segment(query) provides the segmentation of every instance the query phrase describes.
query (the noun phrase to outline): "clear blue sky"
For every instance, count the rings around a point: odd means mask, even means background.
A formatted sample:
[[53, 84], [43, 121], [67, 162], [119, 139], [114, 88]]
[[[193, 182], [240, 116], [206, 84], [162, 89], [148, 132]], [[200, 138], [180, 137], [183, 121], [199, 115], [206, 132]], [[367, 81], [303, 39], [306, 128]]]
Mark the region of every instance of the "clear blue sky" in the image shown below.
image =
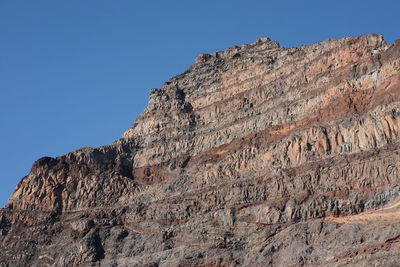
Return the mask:
[[209, 0], [198, 1], [184, 0], [137, 1], [133, 0], [70, 0], [66, 1], [48, 0], [0, 0], [0, 170], [0, 207], [4, 204], [20, 179], [28, 173], [33, 162], [43, 156], [57, 156], [84, 146], [97, 146], [107, 144], [121, 136], [147, 104], [149, 89], [161, 86], [168, 78], [185, 70], [198, 54], [217, 51], [231, 46], [251, 42], [261, 36], [268, 36], [287, 47], [311, 43], [333, 37], [354, 36], [374, 32], [383, 34], [389, 43], [400, 38], [400, 0], [299, 1]]

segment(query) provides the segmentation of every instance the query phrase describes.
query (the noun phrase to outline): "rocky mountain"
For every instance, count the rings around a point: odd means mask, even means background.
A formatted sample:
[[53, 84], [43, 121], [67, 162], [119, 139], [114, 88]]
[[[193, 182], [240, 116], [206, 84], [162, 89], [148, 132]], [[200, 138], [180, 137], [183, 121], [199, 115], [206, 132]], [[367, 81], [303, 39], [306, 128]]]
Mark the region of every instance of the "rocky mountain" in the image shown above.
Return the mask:
[[285, 48], [265, 36], [252, 43], [209, 54], [201, 54], [185, 72], [167, 81], [162, 88], [151, 90], [148, 106], [121, 138], [109, 145], [96, 148], [83, 148], [56, 158], [44, 157], [35, 162], [30, 173], [21, 180], [6, 206], [0, 212], [0, 266], [330, 266], [399, 266], [400, 254], [400, 40], [389, 46], [380, 35], [371, 34], [365, 36], [328, 40], [307, 46]]

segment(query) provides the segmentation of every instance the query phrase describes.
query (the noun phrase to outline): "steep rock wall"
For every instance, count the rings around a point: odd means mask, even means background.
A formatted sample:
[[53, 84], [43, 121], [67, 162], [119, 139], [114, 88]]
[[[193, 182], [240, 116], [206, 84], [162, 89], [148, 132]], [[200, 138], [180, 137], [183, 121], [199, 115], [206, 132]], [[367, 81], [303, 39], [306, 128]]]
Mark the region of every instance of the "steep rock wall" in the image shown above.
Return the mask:
[[42, 158], [34, 163], [31, 171], [18, 185], [5, 208], [0, 211], [1, 247], [0, 266], [31, 265], [178, 266], [321, 266], [361, 265], [369, 263], [391, 266], [400, 260], [399, 188], [400, 149], [400, 41], [388, 46], [381, 35], [370, 35], [326, 41], [296, 48], [284, 48], [274, 41], [264, 37], [251, 44], [236, 46], [210, 55], [202, 53], [188, 70], [166, 82], [162, 88], [151, 90], [148, 107], [119, 140], [107, 146], [96, 148], [84, 148], [56, 158]]

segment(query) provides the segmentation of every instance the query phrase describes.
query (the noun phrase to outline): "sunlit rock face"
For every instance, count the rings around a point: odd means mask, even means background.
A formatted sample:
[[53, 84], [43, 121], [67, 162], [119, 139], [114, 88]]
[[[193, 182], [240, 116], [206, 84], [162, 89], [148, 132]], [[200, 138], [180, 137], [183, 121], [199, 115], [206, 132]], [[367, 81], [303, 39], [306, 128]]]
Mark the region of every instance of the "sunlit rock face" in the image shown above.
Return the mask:
[[389, 46], [380, 35], [371, 34], [354, 38], [332, 39], [306, 46], [286, 49], [265, 36], [252, 43], [209, 54], [200, 54], [185, 72], [167, 81], [162, 88], [152, 89], [148, 106], [121, 138], [108, 146], [81, 149], [55, 158], [41, 158], [34, 163], [31, 172], [21, 180], [5, 208], [0, 211], [0, 266], [72, 266], [76, 265], [125, 266], [345, 266], [398, 266], [400, 257], [400, 40]]

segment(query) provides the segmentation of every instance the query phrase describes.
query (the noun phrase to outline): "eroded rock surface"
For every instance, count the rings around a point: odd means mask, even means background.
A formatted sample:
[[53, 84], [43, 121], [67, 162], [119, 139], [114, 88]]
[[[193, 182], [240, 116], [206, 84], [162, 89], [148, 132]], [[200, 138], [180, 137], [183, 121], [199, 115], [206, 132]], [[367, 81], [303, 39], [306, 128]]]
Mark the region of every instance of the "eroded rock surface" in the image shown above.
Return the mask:
[[299, 48], [283, 48], [276, 42], [264, 37], [253, 43], [234, 47], [212, 54], [200, 54], [188, 70], [166, 82], [162, 88], [152, 90], [148, 107], [120, 139], [107, 146], [96, 148], [83, 148], [56, 158], [42, 158], [34, 163], [31, 171], [18, 185], [5, 208], [0, 211], [0, 266], [59, 266], [82, 265], [123, 266], [398, 266], [400, 256], [400, 40], [389, 46], [380, 35], [371, 34], [354, 38], [333, 39]]

